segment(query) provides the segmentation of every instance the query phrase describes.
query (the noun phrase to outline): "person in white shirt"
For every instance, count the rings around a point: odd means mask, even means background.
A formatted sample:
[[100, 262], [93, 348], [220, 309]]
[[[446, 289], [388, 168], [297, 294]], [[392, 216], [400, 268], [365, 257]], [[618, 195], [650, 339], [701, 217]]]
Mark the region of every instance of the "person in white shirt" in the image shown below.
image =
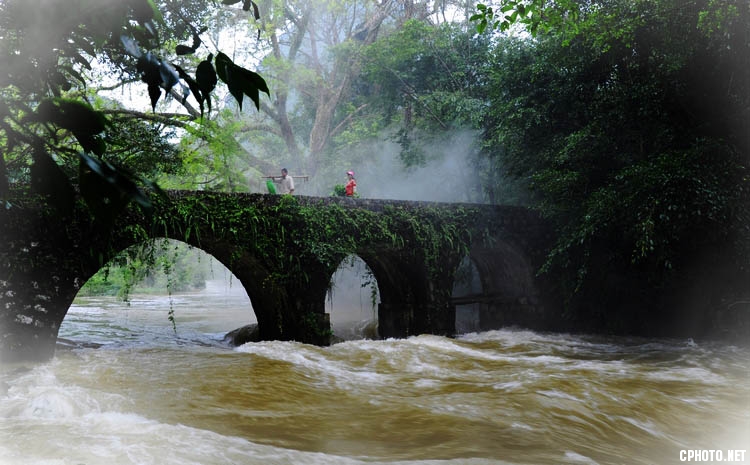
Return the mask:
[[288, 175], [288, 171], [286, 168], [282, 168], [281, 173], [281, 177], [279, 193], [282, 194], [293, 194], [294, 190], [295, 190], [293, 178]]

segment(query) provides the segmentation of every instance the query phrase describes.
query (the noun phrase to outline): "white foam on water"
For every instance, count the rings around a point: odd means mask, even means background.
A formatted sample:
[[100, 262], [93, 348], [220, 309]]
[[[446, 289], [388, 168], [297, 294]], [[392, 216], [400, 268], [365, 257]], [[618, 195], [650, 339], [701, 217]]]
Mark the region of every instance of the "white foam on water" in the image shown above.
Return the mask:
[[289, 363], [308, 374], [314, 379], [341, 388], [364, 385], [375, 386], [388, 384], [392, 381], [392, 377], [366, 366], [357, 366], [353, 364], [345, 357], [341, 357], [336, 348], [321, 348], [294, 342], [259, 342], [245, 344], [236, 348], [235, 351], [265, 358]]
[[[641, 463], [648, 463], [649, 453], [640, 445], [644, 440], [663, 448], [744, 448], [750, 423], [747, 350], [675, 342], [544, 334], [518, 330], [501, 330], [469, 334], [453, 339], [437, 336], [416, 336], [405, 339], [348, 341], [324, 348], [291, 342], [250, 343], [233, 350], [201, 347], [201, 330], [216, 340], [217, 326], [198, 324], [199, 309], [185, 316], [176, 336], [162, 313], [141, 311], [98, 313], [105, 305], [96, 301], [96, 308], [77, 321], [76, 334], [109, 339], [109, 345], [100, 349], [76, 349], [25, 372], [0, 371], [0, 465], [219, 464], [349, 465], [372, 464], [499, 465], [510, 459], [503, 451], [513, 449], [513, 463], [611, 463], [630, 454]], [[267, 424], [301, 426], [283, 440], [259, 433]], [[404, 436], [421, 443], [416, 452], [393, 446]], [[236, 428], [216, 428], [217, 421], [199, 420], [206, 411]], [[264, 379], [251, 371], [257, 366], [284, 379]], [[315, 450], [317, 439], [327, 453], [281, 447], [292, 443]], [[185, 410], [179, 416], [163, 412], [172, 408]], [[264, 404], [252, 395], [258, 391], [267, 396]], [[715, 440], [726, 431], [732, 435], [725, 441]], [[295, 434], [313, 439], [296, 442]], [[191, 383], [190, 376], [210, 378]], [[161, 324], [155, 330], [149, 326], [153, 320]], [[431, 460], [408, 460], [404, 457], [421, 457]]]
[[[160, 423], [134, 414], [111, 412], [83, 415], [79, 421], [60, 421], [58, 428], [48, 430], [46, 435], [36, 434], [32, 437], [21, 432], [0, 441], [0, 465], [76, 465], [80, 464], [93, 465], [224, 465], [228, 464], [259, 465], [336, 465], [393, 464], [411, 465], [450, 464], [482, 465], [503, 463], [495, 460], [477, 459], [390, 461], [373, 460], [366, 457], [353, 458], [314, 452], [300, 451], [259, 444], [237, 437], [225, 436], [209, 431], [186, 426]], [[15, 429], [24, 429], [24, 424], [14, 424]]]
[[575, 452], [571, 451], [566, 451], [564, 455], [566, 463], [573, 463], [591, 465], [599, 465], [597, 462], [590, 458]]

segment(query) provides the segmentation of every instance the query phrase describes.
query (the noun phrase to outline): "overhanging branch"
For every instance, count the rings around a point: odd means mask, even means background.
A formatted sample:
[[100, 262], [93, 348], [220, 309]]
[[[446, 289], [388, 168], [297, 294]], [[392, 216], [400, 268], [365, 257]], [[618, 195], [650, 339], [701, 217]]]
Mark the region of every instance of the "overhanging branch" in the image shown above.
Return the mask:
[[188, 122], [196, 120], [195, 116], [178, 113], [150, 113], [133, 110], [123, 109], [114, 109], [112, 110], [102, 110], [101, 112], [105, 114], [114, 115], [129, 118], [139, 119], [180, 127], [187, 127]]

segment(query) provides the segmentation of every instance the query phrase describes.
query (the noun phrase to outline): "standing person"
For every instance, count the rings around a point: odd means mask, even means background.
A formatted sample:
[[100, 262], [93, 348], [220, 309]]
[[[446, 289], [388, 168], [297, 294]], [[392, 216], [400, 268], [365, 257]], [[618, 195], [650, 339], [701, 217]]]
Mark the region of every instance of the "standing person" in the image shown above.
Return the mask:
[[295, 190], [293, 178], [290, 176], [288, 176], [288, 170], [285, 168], [281, 168], [281, 178], [279, 190], [279, 194], [293, 194], [294, 190]]
[[356, 192], [356, 188], [357, 184], [355, 179], [353, 171], [348, 171], [347, 174], [348, 181], [345, 187], [345, 195], [348, 197], [353, 197]]

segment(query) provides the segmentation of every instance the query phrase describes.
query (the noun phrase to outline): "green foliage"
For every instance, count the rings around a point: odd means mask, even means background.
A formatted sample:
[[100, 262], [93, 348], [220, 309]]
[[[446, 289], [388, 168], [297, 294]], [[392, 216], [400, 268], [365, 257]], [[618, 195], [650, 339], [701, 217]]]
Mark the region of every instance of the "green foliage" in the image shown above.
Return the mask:
[[345, 185], [341, 184], [337, 184], [336, 186], [335, 184], [333, 191], [331, 195], [333, 196], [337, 196], [344, 197], [346, 194], [346, 190]]
[[505, 166], [513, 176], [526, 181], [534, 193], [536, 206], [557, 225], [559, 237], [544, 270], [561, 279], [569, 299], [608, 292], [602, 288], [606, 276], [620, 276], [642, 284], [642, 295], [650, 296], [696, 265], [695, 259], [706, 250], [728, 248], [734, 252], [736, 270], [747, 270], [750, 258], [739, 244], [748, 238], [747, 222], [750, 199], [747, 173], [750, 148], [746, 129], [750, 124], [750, 55], [742, 51], [750, 48], [750, 6], [741, 1], [722, 2], [723, 11], [738, 12], [736, 16], [722, 15], [723, 32], [709, 35], [696, 25], [717, 2], [705, 1], [687, 5], [675, 0], [593, 3], [586, 22], [578, 24], [582, 33], [566, 41], [563, 34], [538, 35], [535, 41], [500, 39], [493, 61], [491, 109], [485, 121], [485, 153]]
[[162, 293], [166, 290], [170, 293], [202, 289], [210, 275], [211, 261], [207, 258], [203, 258], [188, 246], [182, 243], [165, 240], [155, 240], [132, 247], [122, 252], [90, 279], [86, 283], [80, 290], [80, 295], [116, 295], [126, 301], [131, 293]]
[[108, 128], [105, 134], [105, 139], [108, 149], [103, 158], [108, 162], [115, 166], [127, 167], [129, 171], [142, 178], [155, 180], [164, 175], [174, 175], [183, 171], [183, 155], [178, 148], [170, 139], [174, 140], [177, 135], [174, 130], [166, 129], [158, 124], [135, 118], [110, 118]]
[[110, 273], [108, 268], [104, 268], [88, 280], [84, 286], [79, 290], [79, 295], [83, 296], [100, 295], [118, 295], [119, 291], [124, 287], [124, 282], [115, 282], [116, 278]]
[[[210, 4], [205, 0], [178, 7], [173, 1], [156, 3], [152, 0], [131, 0], [112, 3], [103, 8], [97, 0], [54, 0], [45, 2], [42, 13], [39, 6], [18, 0], [0, 2], [0, 59], [4, 64], [0, 74], [0, 139], [6, 147], [0, 161], [0, 196], [7, 196], [10, 179], [30, 182], [33, 191], [51, 196], [50, 201], [63, 214], [71, 209], [73, 201], [69, 167], [75, 163], [80, 166], [78, 184], [92, 212], [105, 226], [133, 199], [149, 212], [152, 204], [140, 187], [156, 187], [125, 166], [113, 163], [115, 157], [107, 157], [112, 139], [111, 121], [82, 98], [94, 58], [146, 83], [153, 110], [162, 96], [179, 87], [184, 87], [183, 104], [191, 91], [202, 107], [207, 100], [219, 77], [240, 102], [246, 94], [258, 104], [259, 92], [269, 92], [265, 82], [260, 76], [235, 64], [219, 51], [217, 58], [218, 73], [214, 72], [209, 58], [198, 65], [195, 79], [164, 57], [172, 54], [164, 46], [187, 29], [192, 32], [194, 43], [189, 53], [195, 52], [201, 44], [200, 35], [208, 29], [198, 29], [188, 21], [186, 14], [195, 15]], [[245, 2], [244, 7], [253, 7], [257, 16], [257, 6], [252, 2]], [[128, 158], [118, 160], [128, 164]]]
[[220, 191], [239, 192], [247, 190], [248, 181], [242, 171], [243, 161], [242, 156], [246, 153], [234, 137], [241, 125], [230, 110], [224, 110], [211, 120], [203, 120], [199, 126], [188, 126], [179, 144], [179, 151], [182, 164], [180, 169], [172, 173], [165, 172], [158, 179], [159, 184], [165, 188], [194, 190], [201, 189]]
[[435, 27], [419, 21], [412, 20], [405, 23], [401, 29], [366, 48], [363, 52], [365, 63], [360, 83], [362, 98], [373, 97], [368, 100], [371, 106], [380, 109], [386, 122], [399, 121], [404, 128], [421, 127], [434, 133], [453, 127], [476, 127], [481, 120], [484, 92], [483, 81], [488, 65], [485, 57], [490, 43], [486, 38], [473, 36], [465, 32], [458, 25], [446, 24]]
[[475, 13], [469, 18], [471, 22], [475, 22], [477, 32], [482, 33], [486, 30], [492, 31], [497, 30], [502, 32], [507, 31], [515, 24], [522, 24], [534, 37], [539, 32], [547, 32], [552, 31], [563, 32], [572, 31], [577, 32], [580, 15], [589, 8], [593, 10], [598, 2], [581, 2], [573, 0], [557, 0], [553, 1], [541, 0], [502, 0], [495, 7], [481, 3], [477, 4]]
[[732, 23], [742, 20], [742, 7], [734, 2], [723, 0], [710, 0], [703, 9], [699, 12], [698, 19], [698, 28], [708, 36], [719, 34], [731, 29]]

